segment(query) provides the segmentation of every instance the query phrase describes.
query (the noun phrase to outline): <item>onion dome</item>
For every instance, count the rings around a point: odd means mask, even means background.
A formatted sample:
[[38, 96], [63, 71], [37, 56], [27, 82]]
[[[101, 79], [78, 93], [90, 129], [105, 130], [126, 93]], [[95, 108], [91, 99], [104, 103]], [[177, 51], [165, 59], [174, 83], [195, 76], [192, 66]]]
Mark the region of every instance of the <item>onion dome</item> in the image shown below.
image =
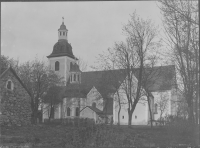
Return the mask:
[[52, 53], [48, 56], [47, 57], [47, 58], [54, 57], [66, 56], [70, 57], [74, 59], [76, 59], [74, 55], [73, 55], [71, 43], [70, 45], [67, 41], [68, 40], [60, 40], [54, 45]]
[[66, 25], [65, 27], [64, 23], [63, 21], [59, 29], [58, 30], [58, 31], [63, 30], [69, 31], [66, 29]]

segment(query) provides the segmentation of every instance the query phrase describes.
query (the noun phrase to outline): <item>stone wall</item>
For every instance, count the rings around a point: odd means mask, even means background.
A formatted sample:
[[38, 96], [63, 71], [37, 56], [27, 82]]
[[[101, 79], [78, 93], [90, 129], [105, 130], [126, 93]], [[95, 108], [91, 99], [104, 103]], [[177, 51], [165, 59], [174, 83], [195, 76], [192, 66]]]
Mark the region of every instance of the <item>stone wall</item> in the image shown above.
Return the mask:
[[[15, 125], [19, 126], [23, 125], [27, 125], [31, 123], [31, 111], [30, 96], [18, 80], [13, 74], [10, 70], [5, 73], [5, 74], [0, 80], [0, 88], [1, 108], [1, 121], [0, 121], [2, 125]], [[10, 90], [6, 88], [6, 82], [9, 80], [11, 80], [13, 84], [13, 90]]]

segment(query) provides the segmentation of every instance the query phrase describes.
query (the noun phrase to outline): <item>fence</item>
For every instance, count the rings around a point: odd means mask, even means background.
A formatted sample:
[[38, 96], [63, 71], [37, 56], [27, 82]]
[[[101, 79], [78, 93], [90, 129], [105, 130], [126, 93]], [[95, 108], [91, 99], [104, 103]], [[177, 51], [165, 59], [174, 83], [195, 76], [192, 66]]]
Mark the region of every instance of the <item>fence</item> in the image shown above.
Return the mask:
[[68, 126], [93, 126], [95, 123], [94, 119], [84, 118], [74, 117], [76, 118], [71, 118], [55, 119], [44, 119], [44, 124], [52, 124], [56, 125], [55, 124], [59, 125], [60, 124]]

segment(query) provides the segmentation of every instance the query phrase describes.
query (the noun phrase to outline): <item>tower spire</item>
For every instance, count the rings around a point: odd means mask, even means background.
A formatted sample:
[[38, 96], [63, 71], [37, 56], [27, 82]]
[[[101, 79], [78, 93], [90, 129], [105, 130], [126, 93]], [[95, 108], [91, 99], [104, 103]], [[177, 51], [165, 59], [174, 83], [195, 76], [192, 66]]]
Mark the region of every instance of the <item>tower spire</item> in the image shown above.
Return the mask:
[[64, 17], [62, 17], [63, 22], [64, 24]]

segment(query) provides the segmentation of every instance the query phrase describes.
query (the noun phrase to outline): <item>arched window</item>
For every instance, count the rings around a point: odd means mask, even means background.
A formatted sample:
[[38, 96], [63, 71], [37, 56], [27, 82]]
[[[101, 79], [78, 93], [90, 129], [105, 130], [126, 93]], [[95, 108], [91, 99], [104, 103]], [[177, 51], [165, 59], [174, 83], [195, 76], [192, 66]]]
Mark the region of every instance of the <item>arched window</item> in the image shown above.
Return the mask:
[[10, 80], [9, 79], [6, 83], [6, 88], [9, 90], [13, 90], [14, 87], [12, 81]]
[[79, 108], [79, 107], [76, 107], [76, 116], [79, 116], [79, 111], [80, 113]]
[[70, 116], [70, 111], [71, 111], [69, 107], [67, 109], [67, 116]]
[[157, 104], [156, 102], [155, 107], [154, 114], [157, 114]]
[[7, 89], [11, 89], [11, 81], [8, 81], [7, 85]]
[[65, 32], [63, 32], [63, 35], [65, 35]]
[[94, 101], [92, 104], [93, 105], [91, 106], [96, 108], [96, 103]]
[[55, 63], [55, 71], [59, 71], [59, 62], [57, 60]]

